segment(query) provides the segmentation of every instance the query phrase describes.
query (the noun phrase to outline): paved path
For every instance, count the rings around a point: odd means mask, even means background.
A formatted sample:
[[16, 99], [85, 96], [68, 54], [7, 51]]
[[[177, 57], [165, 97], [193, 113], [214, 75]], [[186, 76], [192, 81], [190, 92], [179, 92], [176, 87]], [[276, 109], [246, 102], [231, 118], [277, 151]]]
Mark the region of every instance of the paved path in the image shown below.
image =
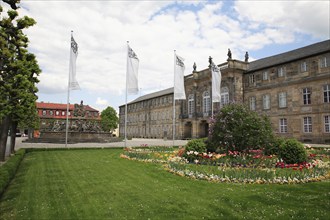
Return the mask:
[[[150, 146], [173, 146], [173, 140], [168, 140], [164, 141], [163, 139], [141, 139], [133, 138], [132, 140], [128, 140], [126, 146], [129, 147]], [[27, 138], [22, 137], [18, 137], [17, 139], [16, 137], [16, 145], [15, 149], [17, 150], [21, 148], [65, 148], [65, 144], [43, 143], [31, 143], [21, 142]], [[123, 140], [122, 142], [106, 143], [84, 143], [68, 144], [67, 147], [70, 148], [94, 148], [92, 147], [99, 148], [123, 147], [125, 147], [125, 143]], [[183, 140], [175, 140], [174, 143], [175, 146], [183, 146], [189, 141]]]
[[[153, 146], [173, 146], [173, 140], [168, 140], [164, 141], [163, 139], [145, 139], [133, 138], [132, 140], [128, 140], [127, 143], [127, 147]], [[31, 143], [21, 142], [27, 138], [22, 137], [18, 137], [17, 139], [16, 137], [16, 145], [15, 149], [17, 150], [20, 148], [65, 148], [65, 144], [43, 143]], [[123, 140], [122, 142], [106, 143], [85, 143], [67, 144], [68, 148], [94, 148], [92, 147], [99, 148], [123, 147], [125, 147], [125, 143]], [[186, 145], [188, 141], [186, 140], [175, 140], [174, 143], [175, 146], [182, 146]], [[313, 147], [323, 147], [330, 148], [330, 145], [320, 144], [309, 144]]]

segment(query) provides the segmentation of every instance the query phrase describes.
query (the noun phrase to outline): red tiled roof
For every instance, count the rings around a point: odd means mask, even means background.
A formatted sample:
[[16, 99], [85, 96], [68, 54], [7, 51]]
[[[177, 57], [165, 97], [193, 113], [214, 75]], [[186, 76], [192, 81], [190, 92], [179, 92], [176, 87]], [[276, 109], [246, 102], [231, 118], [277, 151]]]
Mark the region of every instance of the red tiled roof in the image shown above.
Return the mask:
[[[37, 109], [43, 109], [60, 110], [66, 110], [67, 108], [67, 104], [54, 103], [36, 102]], [[99, 112], [99, 111], [93, 108], [88, 105], [84, 105], [84, 109], [87, 111], [94, 112]], [[69, 106], [69, 110], [74, 110], [74, 104], [70, 104]]]
[[[51, 103], [40, 102], [36, 102], [37, 109], [44, 109], [61, 110], [66, 110], [67, 108], [67, 104]], [[74, 105], [72, 104], [70, 104], [69, 107], [70, 110], [73, 110], [74, 109]]]
[[97, 112], [99, 111], [95, 109], [88, 105], [83, 106], [85, 107], [85, 110], [90, 111]]

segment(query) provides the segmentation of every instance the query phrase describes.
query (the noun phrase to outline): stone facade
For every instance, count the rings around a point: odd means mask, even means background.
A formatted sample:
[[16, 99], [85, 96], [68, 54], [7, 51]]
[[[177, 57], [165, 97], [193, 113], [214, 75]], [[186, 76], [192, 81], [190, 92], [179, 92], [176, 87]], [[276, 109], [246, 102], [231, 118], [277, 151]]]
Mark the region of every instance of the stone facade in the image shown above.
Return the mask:
[[[209, 122], [212, 112], [216, 114], [222, 106], [230, 102], [242, 102], [246, 104], [253, 110], [269, 116], [276, 134], [286, 137], [293, 137], [305, 142], [316, 143], [330, 143], [330, 39], [313, 45], [251, 62], [230, 59], [219, 65], [222, 74], [221, 89], [221, 103], [212, 103], [212, 83], [210, 68], [199, 71], [194, 70], [192, 74], [185, 76], [185, 84], [186, 100], [176, 100], [175, 121], [175, 139], [186, 139], [204, 137], [208, 135]], [[128, 108], [127, 136], [145, 138], [173, 138], [173, 88], [165, 90], [143, 96], [129, 103]], [[125, 105], [121, 105], [120, 110], [120, 136], [124, 136], [125, 112]]]

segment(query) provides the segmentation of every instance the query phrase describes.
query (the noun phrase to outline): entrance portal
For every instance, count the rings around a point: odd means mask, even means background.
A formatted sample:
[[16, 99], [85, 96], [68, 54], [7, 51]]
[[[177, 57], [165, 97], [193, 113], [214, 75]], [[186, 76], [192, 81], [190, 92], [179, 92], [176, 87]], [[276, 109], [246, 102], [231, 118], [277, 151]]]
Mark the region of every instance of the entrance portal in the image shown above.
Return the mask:
[[192, 137], [192, 124], [191, 122], [187, 122], [184, 127], [184, 139], [191, 139]]
[[203, 121], [200, 123], [199, 132], [199, 137], [202, 138], [203, 138], [208, 136], [209, 128], [209, 123], [208, 125], [207, 121]]

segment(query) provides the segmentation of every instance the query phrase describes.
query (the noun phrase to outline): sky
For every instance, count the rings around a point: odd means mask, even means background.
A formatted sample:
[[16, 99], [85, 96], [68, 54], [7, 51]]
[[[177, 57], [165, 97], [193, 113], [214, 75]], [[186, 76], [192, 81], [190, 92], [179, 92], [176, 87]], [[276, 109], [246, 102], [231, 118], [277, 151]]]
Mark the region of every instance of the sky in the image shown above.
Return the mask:
[[[192, 74], [194, 61], [198, 70], [206, 69], [208, 65], [208, 57], [211, 56], [217, 65], [226, 61], [228, 48], [232, 49], [232, 59], [244, 60], [245, 51], [248, 51], [251, 61], [285, 52], [325, 40], [330, 39], [330, 1], [325, 0], [317, 1], [195, 1], [150, 1], [65, 0], [21, 0], [19, 16], [29, 16], [35, 19], [37, 24], [24, 32], [30, 40], [29, 51], [35, 54], [42, 72], [39, 77], [40, 81], [38, 85], [38, 101], [61, 103], [67, 103], [67, 90], [68, 82], [71, 30], [75, 40], [78, 44], [78, 55], [76, 63], [76, 76], [81, 89], [70, 91], [70, 103], [79, 103], [82, 99], [85, 105], [89, 105], [101, 111], [110, 105], [118, 112], [119, 106], [125, 105], [127, 48], [127, 40], [139, 59], [138, 81], [140, 90], [137, 95], [127, 95], [128, 102], [133, 100], [142, 95], [173, 87], [174, 71], [174, 49], [180, 57], [185, 58], [185, 75]], [[6, 4], [0, 0], [0, 4], [8, 8]]]

